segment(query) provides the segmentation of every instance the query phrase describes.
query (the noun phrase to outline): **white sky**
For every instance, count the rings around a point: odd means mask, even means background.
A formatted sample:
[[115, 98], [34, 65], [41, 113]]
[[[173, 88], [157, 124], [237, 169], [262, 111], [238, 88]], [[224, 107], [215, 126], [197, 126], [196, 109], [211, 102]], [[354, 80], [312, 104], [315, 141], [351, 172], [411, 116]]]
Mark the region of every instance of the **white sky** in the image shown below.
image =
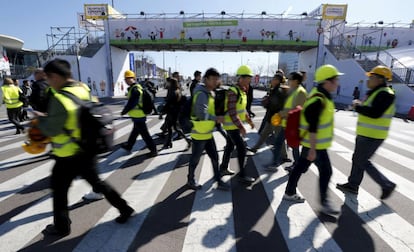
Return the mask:
[[[287, 11], [291, 14], [300, 14], [305, 11], [309, 12], [315, 9], [321, 4], [325, 3], [336, 4], [348, 4], [347, 22], [352, 23], [358, 22], [373, 23], [381, 20], [387, 23], [411, 23], [414, 18], [414, 1], [408, 0], [375, 0], [322, 1], [314, 0], [285, 0], [281, 1], [273, 0], [257, 0], [253, 1], [241, 0], [236, 1], [232, 0], [169, 0], [153, 0], [149, 1], [137, 0], [91, 0], [87, 1], [81, 0], [58, 1], [42, 0], [24, 0], [14, 1], [2, 0], [0, 4], [2, 12], [0, 16], [0, 33], [24, 40], [24, 47], [31, 49], [47, 49], [46, 34], [50, 33], [50, 27], [77, 27], [77, 12], [83, 12], [83, 4], [104, 3], [113, 4], [115, 8], [122, 13], [138, 13], [142, 11], [149, 13], [178, 13], [182, 10], [186, 13], [219, 13], [224, 10], [228, 13], [260, 13], [264, 11], [270, 14], [280, 14]], [[277, 61], [277, 53], [255, 53], [245, 52], [241, 53], [187, 52], [177, 52], [171, 53], [165, 52], [164, 63], [166, 68], [171, 67], [172, 70], [178, 70], [186, 75], [191, 75], [197, 69], [203, 71], [210, 67], [216, 67], [219, 71], [234, 72], [241, 63], [251, 65], [254, 69], [255, 65], [263, 65], [266, 70], [268, 65], [273, 66]], [[153, 53], [144, 52], [144, 56], [150, 56], [159, 66], [163, 65], [163, 52]]]

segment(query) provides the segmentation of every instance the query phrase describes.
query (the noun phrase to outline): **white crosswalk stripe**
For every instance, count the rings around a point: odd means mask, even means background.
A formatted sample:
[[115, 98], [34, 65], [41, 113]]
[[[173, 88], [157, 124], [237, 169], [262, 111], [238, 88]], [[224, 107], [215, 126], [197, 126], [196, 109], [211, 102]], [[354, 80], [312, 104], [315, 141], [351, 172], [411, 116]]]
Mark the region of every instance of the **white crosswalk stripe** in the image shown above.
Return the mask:
[[[346, 244], [333, 234], [339, 223], [326, 223], [319, 214], [317, 195], [314, 199], [307, 197], [305, 203], [293, 204], [282, 200], [288, 177], [281, 165], [276, 173], [265, 172], [264, 167], [272, 161], [272, 149], [264, 145], [254, 156], [247, 156], [250, 161], [249, 169], [260, 177], [251, 189], [241, 190], [229, 176], [223, 179], [233, 187], [229, 192], [217, 190], [210, 159], [204, 154], [198, 167], [200, 174], [198, 180], [203, 186], [202, 190], [196, 191], [188, 212], [182, 214], [188, 221], [180, 235], [171, 231], [154, 235], [152, 239], [145, 240], [146, 245], [152, 242], [166, 242], [154, 247], [167, 248], [171, 251], [237, 251], [253, 244], [260, 248], [260, 239], [274, 239], [276, 234], [286, 244], [280, 244], [281, 251], [341, 251], [354, 245]], [[354, 142], [356, 117], [350, 112], [341, 111], [336, 114], [335, 140], [330, 150], [333, 172], [329, 188], [330, 195], [340, 202], [360, 221], [365, 224], [368, 233], [379, 246], [396, 251], [414, 251], [414, 218], [404, 212], [403, 207], [396, 205], [394, 197], [407, 200], [403, 206], [414, 207], [414, 159], [413, 134], [412, 125], [395, 118], [389, 137], [376, 153], [373, 163], [386, 176], [397, 185], [395, 194], [385, 203], [379, 200], [379, 186], [368, 180], [361, 185], [358, 196], [346, 195], [335, 188], [336, 183], [346, 182], [351, 167]], [[160, 209], [160, 198], [165, 190], [174, 191], [185, 184], [186, 177], [171, 186], [178, 173], [187, 175], [188, 163], [181, 164], [184, 155], [191, 155], [191, 151], [183, 152], [187, 144], [183, 139], [174, 141], [173, 148], [160, 151], [158, 156], [143, 163], [134, 163], [145, 151], [145, 143], [139, 138], [130, 154], [119, 148], [98, 162], [101, 179], [108, 179], [123, 173], [126, 165], [132, 169], [142, 168], [128, 181], [116, 181], [127, 185], [121, 194], [136, 211], [127, 224], [121, 225], [113, 221], [120, 213], [113, 207], [101, 212], [94, 223], [88, 223], [80, 227], [80, 236], [70, 250], [75, 251], [116, 251], [139, 250], [134, 243], [141, 236], [155, 231], [143, 230], [144, 224], [150, 225], [155, 204]], [[23, 152], [20, 146], [24, 138], [20, 136], [8, 137], [15, 132], [5, 120], [0, 126], [0, 178], [0, 225], [0, 251], [16, 251], [43, 243], [41, 230], [53, 221], [51, 193], [47, 194], [32, 202], [25, 195], [27, 190], [35, 194], [34, 184], [49, 176], [53, 161], [49, 160], [33, 162], [34, 156]], [[247, 226], [250, 220], [241, 218], [238, 211], [246, 212], [242, 216], [249, 216], [249, 208], [241, 209], [236, 199], [242, 193], [265, 197], [267, 206], [273, 214], [270, 218], [263, 213], [262, 220]], [[74, 180], [68, 197], [70, 207], [78, 204], [85, 193], [92, 189], [84, 180]], [[132, 128], [130, 120], [126, 118], [116, 121], [115, 141], [119, 143], [127, 138]], [[306, 179], [318, 176], [318, 171], [313, 164], [307, 174], [303, 176], [298, 186], [298, 193], [309, 195]], [[149, 116], [147, 122], [152, 136], [159, 132], [163, 121], [158, 120], [157, 116]], [[216, 131], [214, 135], [221, 160], [225, 139]], [[251, 147], [258, 138], [257, 130], [250, 130], [246, 140]], [[248, 227], [256, 236], [240, 237], [241, 227]], [[270, 229], [260, 226], [262, 222], [274, 221], [276, 227]], [[395, 169], [388, 169], [390, 164], [397, 164], [403, 174], [397, 173]], [[262, 107], [254, 107], [257, 115], [264, 115]], [[256, 116], [255, 121], [258, 128], [262, 116]], [[71, 235], [53, 243], [71, 240]], [[171, 208], [172, 215], [181, 208]], [[189, 196], [189, 191], [177, 197]], [[238, 163], [232, 159], [230, 166]], [[87, 206], [92, 210], [94, 202]], [[88, 211], [81, 207], [76, 211]], [[6, 204], [17, 204], [14, 208]], [[28, 204], [19, 202], [26, 199]], [[17, 172], [24, 165], [24, 170]], [[276, 246], [272, 251], [279, 251]], [[238, 170], [238, 166], [231, 169]]]

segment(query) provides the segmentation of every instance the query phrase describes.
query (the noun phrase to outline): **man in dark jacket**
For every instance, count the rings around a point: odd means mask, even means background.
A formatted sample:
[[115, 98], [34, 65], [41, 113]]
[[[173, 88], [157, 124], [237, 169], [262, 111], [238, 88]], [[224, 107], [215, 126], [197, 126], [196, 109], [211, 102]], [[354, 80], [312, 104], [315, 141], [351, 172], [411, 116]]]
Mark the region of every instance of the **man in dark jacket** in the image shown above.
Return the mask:
[[201, 76], [201, 72], [197, 70], [194, 73], [194, 78], [191, 83], [190, 87], [190, 91], [191, 97], [193, 97], [193, 93], [194, 89], [197, 85], [199, 82], [200, 84]]
[[[271, 88], [268, 99], [267, 104], [263, 104], [266, 109], [266, 113], [264, 117], [264, 127], [260, 133], [260, 137], [256, 144], [251, 148], [247, 147], [247, 151], [248, 150], [252, 152], [255, 153], [266, 140], [269, 136], [271, 134], [276, 130], [276, 127], [271, 124], [271, 118], [274, 114], [279, 112], [283, 108], [285, 100], [287, 96], [287, 89], [280, 86], [283, 80], [283, 75], [277, 73], [273, 78], [271, 82]], [[284, 150], [281, 157], [287, 158], [286, 147], [281, 149]]]
[[47, 108], [47, 90], [49, 87], [48, 83], [46, 81], [46, 76], [42, 68], [39, 68], [35, 70], [34, 75], [35, 81], [32, 86], [32, 93], [29, 99], [30, 104], [34, 110], [42, 112], [46, 112]]

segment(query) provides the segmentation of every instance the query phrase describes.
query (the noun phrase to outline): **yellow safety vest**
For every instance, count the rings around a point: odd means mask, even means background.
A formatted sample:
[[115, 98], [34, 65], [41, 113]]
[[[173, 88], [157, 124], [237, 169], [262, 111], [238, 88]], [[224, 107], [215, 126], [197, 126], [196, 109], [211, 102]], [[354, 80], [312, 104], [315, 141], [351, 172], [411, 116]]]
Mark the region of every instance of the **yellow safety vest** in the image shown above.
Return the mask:
[[[236, 110], [239, 117], [242, 122], [246, 122], [246, 114], [247, 96], [245, 92], [241, 90], [238, 86], [233, 86], [228, 89], [233, 92], [237, 95], [238, 93], [238, 99], [236, 103]], [[231, 130], [238, 129], [238, 128], [232, 121], [230, 115], [229, 117], [228, 109], [227, 104], [228, 106], [228, 97], [226, 94], [225, 103], [225, 109], [226, 113], [224, 117], [223, 129], [227, 130]]]
[[[59, 157], [67, 157], [72, 156], [78, 152], [79, 152], [80, 148], [76, 142], [80, 140], [80, 129], [78, 125], [78, 118], [77, 114], [78, 110], [78, 105], [73, 102], [70, 98], [60, 93], [53, 89], [51, 89], [53, 95], [64, 107], [67, 112], [67, 117], [66, 121], [64, 125], [65, 132], [51, 138], [52, 148], [53, 154]], [[80, 85], [78, 86], [69, 86], [62, 89], [71, 93], [83, 100], [90, 100], [90, 94], [89, 89], [85, 88], [85, 85]]]
[[[359, 114], [358, 118], [357, 127], [357, 135], [368, 137], [376, 139], [386, 139], [388, 135], [389, 128], [391, 124], [392, 118], [394, 116], [396, 108], [395, 107], [395, 100], [387, 109], [381, 117], [377, 118], [373, 118], [369, 117]], [[373, 101], [378, 94], [380, 92], [384, 91], [394, 95], [394, 91], [388, 87], [380, 88], [370, 95], [366, 101], [364, 101], [362, 105], [367, 106], [371, 106]]]
[[[289, 111], [293, 109], [293, 102], [296, 98], [299, 93], [304, 93], [306, 96], [307, 92], [306, 89], [301, 85], [300, 84], [296, 90], [295, 90], [290, 94], [285, 102], [283, 109], [288, 109]], [[282, 125], [285, 129], [287, 123], [287, 119], [286, 118], [282, 118]]]
[[317, 88], [314, 88], [311, 92], [303, 107], [300, 118], [300, 135], [304, 137], [301, 141], [301, 145], [310, 148], [310, 144], [309, 135], [308, 129], [309, 125], [305, 117], [304, 112], [309, 105], [313, 103], [318, 99], [322, 100], [322, 103], [324, 107], [321, 114], [319, 118], [319, 122], [316, 135], [316, 149], [319, 150], [327, 149], [331, 146], [333, 138], [334, 132], [334, 114], [335, 106], [332, 100], [328, 99], [323, 93], [317, 91]]
[[142, 87], [141, 85], [136, 83], [129, 89], [127, 97], [130, 98], [131, 94], [133, 88], [136, 87], [138, 92], [139, 92], [140, 96], [138, 103], [135, 107], [128, 112], [128, 115], [133, 118], [141, 118], [146, 116], [142, 109], [143, 105], [143, 92]]
[[24, 105], [23, 104], [19, 99], [19, 95], [21, 91], [20, 88], [12, 84], [13, 85], [4, 85], [0, 88], [2, 88], [3, 95], [3, 99], [6, 105], [6, 108], [10, 109], [17, 108], [18, 108]]
[[[193, 125], [191, 133], [191, 137], [196, 140], [207, 140], [212, 138], [213, 137], [212, 133], [215, 127], [215, 121], [213, 120], [200, 120], [197, 118], [193, 116], [191, 116], [192, 123]], [[209, 116], [215, 116], [215, 112], [214, 99], [211, 95], [212, 94], [208, 94], [208, 111]], [[192, 102], [192, 108], [194, 109], [196, 102], [197, 98], [201, 92], [201, 90], [194, 95]]]

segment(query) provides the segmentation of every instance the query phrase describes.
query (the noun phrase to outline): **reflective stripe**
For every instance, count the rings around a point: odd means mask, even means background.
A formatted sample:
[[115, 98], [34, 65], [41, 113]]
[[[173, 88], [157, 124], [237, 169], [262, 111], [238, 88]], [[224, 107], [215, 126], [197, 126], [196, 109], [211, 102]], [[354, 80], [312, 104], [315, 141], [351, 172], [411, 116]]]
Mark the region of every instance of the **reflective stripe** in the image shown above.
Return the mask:
[[230, 126], [234, 125], [233, 122], [225, 122], [224, 121], [223, 126]]
[[[332, 123], [333, 122], [329, 122], [325, 124], [318, 125], [318, 128], [316, 129], [324, 129], [330, 127], [331, 127]], [[307, 125], [300, 125], [299, 127], [301, 128], [299, 129], [306, 130], [308, 129]]]
[[193, 128], [191, 132], [193, 134], [210, 134], [214, 131], [212, 130], [205, 132], [200, 132], [196, 130]]
[[63, 143], [59, 143], [53, 142], [51, 143], [53, 148], [61, 148], [66, 145], [70, 143], [76, 143], [76, 140], [73, 138], [69, 138], [67, 142]]
[[356, 125], [363, 127], [379, 130], [387, 130], [385, 131], [389, 130], [389, 127], [385, 126], [380, 126], [366, 123], [358, 122], [358, 124]]
[[[327, 138], [317, 139], [316, 141], [317, 145], [319, 143], [327, 143], [331, 142], [333, 138], [331, 137], [332, 138]], [[302, 142], [306, 143], [310, 143], [309, 139], [302, 139]]]

